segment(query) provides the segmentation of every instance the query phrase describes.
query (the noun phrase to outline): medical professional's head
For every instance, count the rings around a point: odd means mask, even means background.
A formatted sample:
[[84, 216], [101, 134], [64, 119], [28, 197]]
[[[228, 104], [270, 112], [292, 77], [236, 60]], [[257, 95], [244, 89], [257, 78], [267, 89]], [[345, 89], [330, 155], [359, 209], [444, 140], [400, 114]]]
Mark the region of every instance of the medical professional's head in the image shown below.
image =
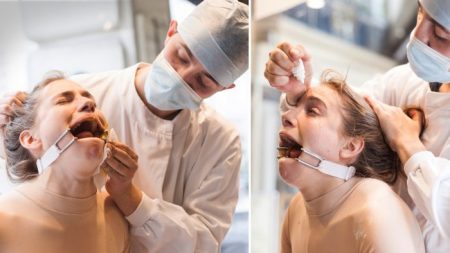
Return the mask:
[[407, 52], [408, 59], [413, 70], [419, 77], [429, 82], [439, 82], [446, 83], [450, 82], [450, 1], [446, 0], [419, 0], [419, 9], [416, 26], [412, 32], [410, 41], [408, 45]]
[[217, 92], [234, 87], [234, 81], [248, 69], [248, 6], [235, 0], [205, 0], [195, 8], [193, 12], [180, 24], [175, 21], [171, 21], [165, 42], [165, 48], [155, 60], [146, 81], [145, 88], [145, 94], [148, 102], [157, 108], [163, 110], [196, 109], [204, 98], [210, 97]]
[[[41, 157], [66, 129], [70, 127], [72, 135], [79, 138], [51, 165], [59, 168], [66, 174], [75, 179], [87, 179], [91, 178], [103, 157], [104, 141], [99, 138], [107, 127], [106, 119], [97, 108], [94, 99], [91, 94], [74, 82], [65, 79], [58, 72], [54, 73], [36, 86], [32, 92], [28, 94], [23, 106], [16, 106], [13, 112], [14, 116], [6, 128], [4, 140], [8, 173], [13, 180], [22, 181], [35, 177], [38, 173], [36, 160]], [[60, 145], [65, 145], [68, 141], [64, 140]]]
[[339, 164], [348, 166], [353, 165], [356, 169], [355, 176], [378, 178], [388, 183], [392, 183], [396, 180], [398, 172], [396, 164], [398, 160], [396, 154], [392, 151], [384, 140], [379, 123], [375, 114], [363, 98], [351, 90], [340, 76], [333, 72], [325, 72], [322, 76], [321, 85], [313, 87], [302, 96], [295, 107], [282, 114], [282, 125], [280, 133], [280, 146], [289, 148], [288, 157], [279, 158], [279, 166], [280, 174], [287, 183], [300, 188], [306, 181], [321, 177], [330, 177], [314, 169], [310, 168], [293, 159], [299, 156], [302, 147], [315, 153], [324, 159]]

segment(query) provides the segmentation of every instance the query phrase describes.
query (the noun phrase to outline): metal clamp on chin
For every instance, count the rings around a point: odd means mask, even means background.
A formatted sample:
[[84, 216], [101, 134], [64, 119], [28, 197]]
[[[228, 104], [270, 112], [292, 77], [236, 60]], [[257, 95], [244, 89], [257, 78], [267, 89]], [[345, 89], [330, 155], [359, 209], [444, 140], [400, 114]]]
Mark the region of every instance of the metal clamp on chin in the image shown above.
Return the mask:
[[[42, 174], [44, 170], [45, 169], [53, 163], [60, 155], [62, 153], [70, 147], [77, 139], [77, 137], [73, 136], [71, 133], [69, 128], [67, 128], [58, 138], [53, 145], [49, 147], [42, 157], [37, 160], [36, 165], [37, 163], [38, 173]], [[68, 134], [72, 135], [72, 139], [65, 145], [61, 147], [60, 148], [60, 143]]]
[[302, 148], [302, 153], [303, 153], [317, 160], [317, 163], [313, 164], [303, 160], [299, 157], [295, 159], [300, 163], [311, 168], [316, 169], [325, 174], [342, 179], [346, 181], [353, 177], [356, 171], [353, 166], [346, 166], [329, 161], [324, 159], [317, 155], [312, 152]]
[[300, 155], [296, 160], [299, 162], [304, 165], [315, 169], [319, 169], [320, 164], [325, 160], [321, 158], [321, 157], [309, 151], [304, 148], [301, 148], [302, 153], [304, 153], [310, 156], [311, 157], [315, 158], [317, 161], [317, 163], [315, 164], [311, 164], [307, 162], [300, 159]]

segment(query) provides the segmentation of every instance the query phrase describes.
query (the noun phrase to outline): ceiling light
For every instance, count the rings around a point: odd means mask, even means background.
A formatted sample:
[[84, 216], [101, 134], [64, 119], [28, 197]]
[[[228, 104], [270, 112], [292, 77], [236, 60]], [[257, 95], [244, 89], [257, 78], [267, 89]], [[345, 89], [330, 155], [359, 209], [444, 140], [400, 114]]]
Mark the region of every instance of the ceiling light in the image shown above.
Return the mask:
[[325, 0], [307, 0], [307, 2], [306, 3], [309, 8], [314, 9], [320, 9], [324, 7], [325, 5]]

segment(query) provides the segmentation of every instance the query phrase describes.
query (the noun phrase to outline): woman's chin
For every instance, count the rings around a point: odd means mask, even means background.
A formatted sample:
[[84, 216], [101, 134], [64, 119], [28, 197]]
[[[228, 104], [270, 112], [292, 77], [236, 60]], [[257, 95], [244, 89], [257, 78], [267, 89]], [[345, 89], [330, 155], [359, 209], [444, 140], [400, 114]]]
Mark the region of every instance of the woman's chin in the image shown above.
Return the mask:
[[301, 169], [297, 162], [293, 159], [289, 158], [280, 158], [278, 161], [279, 173], [284, 182], [285, 182], [290, 185], [295, 187], [299, 187], [294, 183], [297, 182], [301, 173], [300, 171]]
[[85, 154], [86, 154], [88, 159], [102, 158], [103, 156], [104, 147], [105, 143], [102, 139], [91, 137], [93, 138], [88, 138], [78, 139], [77, 141], [82, 147], [82, 148], [86, 150]]

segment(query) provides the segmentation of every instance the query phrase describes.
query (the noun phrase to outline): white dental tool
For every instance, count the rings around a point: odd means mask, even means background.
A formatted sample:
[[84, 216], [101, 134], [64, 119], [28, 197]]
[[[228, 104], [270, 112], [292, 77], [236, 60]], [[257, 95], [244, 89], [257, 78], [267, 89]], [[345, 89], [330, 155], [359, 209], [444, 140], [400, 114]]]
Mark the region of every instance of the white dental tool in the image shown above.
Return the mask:
[[[77, 140], [77, 137], [74, 137], [71, 133], [69, 128], [67, 128], [58, 138], [52, 146], [50, 146], [41, 158], [37, 159], [36, 163], [38, 170], [38, 174], [42, 174], [44, 170], [48, 167], [66, 150]], [[69, 135], [73, 136], [72, 137], [72, 138], [65, 146], [61, 147], [59, 145], [62, 140]]]
[[298, 64], [297, 66], [293, 68], [292, 72], [294, 76], [295, 76], [297, 80], [304, 84], [305, 78], [305, 69], [302, 61], [300, 60], [298, 60]]
[[329, 161], [325, 160], [316, 154], [301, 147], [302, 153], [303, 153], [317, 160], [317, 164], [312, 164], [306, 161], [300, 159], [300, 155], [296, 160], [300, 163], [311, 168], [316, 169], [325, 174], [342, 179], [346, 181], [353, 177], [355, 174], [355, 168], [352, 166], [346, 166]]

